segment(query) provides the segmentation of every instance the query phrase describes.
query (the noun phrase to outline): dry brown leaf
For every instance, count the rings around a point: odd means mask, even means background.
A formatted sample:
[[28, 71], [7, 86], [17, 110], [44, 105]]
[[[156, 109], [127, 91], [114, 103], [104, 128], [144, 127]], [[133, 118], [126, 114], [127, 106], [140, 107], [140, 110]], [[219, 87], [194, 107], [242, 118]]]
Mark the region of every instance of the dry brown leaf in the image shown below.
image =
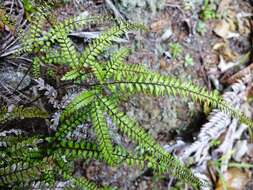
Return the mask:
[[[227, 172], [223, 174], [223, 177], [225, 182], [227, 186], [227, 190], [240, 190], [244, 189], [245, 185], [248, 183], [249, 179], [249, 174], [241, 169], [237, 168], [229, 168]], [[220, 178], [217, 183], [215, 189], [216, 190], [223, 190], [223, 184], [221, 178]]]
[[220, 37], [222, 37], [224, 39], [228, 39], [234, 37], [239, 37], [239, 35], [240, 34], [236, 33], [229, 31], [234, 28], [234, 24], [230, 24], [234, 22], [228, 22], [224, 20], [219, 20], [215, 26], [213, 32], [214, 30], [214, 33]]
[[225, 42], [220, 42], [222, 43], [217, 43], [213, 46], [213, 50], [215, 50], [219, 52], [219, 54], [221, 54], [225, 60], [226, 61], [236, 61], [238, 56], [237, 54], [230, 49], [229, 45]]
[[228, 23], [224, 20], [220, 20], [216, 25], [214, 29], [215, 34], [222, 38], [227, 39], [229, 30], [229, 23]]
[[221, 2], [219, 4], [218, 8], [217, 13], [221, 14], [224, 13], [224, 10], [225, 12], [231, 2], [231, 0], [221, 0]]
[[163, 57], [162, 59], [161, 57], [160, 62], [160, 69], [163, 70], [167, 68], [168, 66], [166, 63], [166, 62]]
[[168, 22], [167, 20], [163, 19], [160, 20], [155, 22], [153, 22], [150, 26], [152, 32], [157, 32], [155, 33], [159, 32], [167, 26]]
[[4, 30], [4, 26], [5, 26], [3, 22], [0, 20], [0, 31], [3, 31]]
[[248, 75], [252, 75], [253, 73], [253, 63], [251, 64], [245, 68], [236, 73], [230, 77], [225, 81], [227, 84], [231, 84], [237, 82], [235, 81], [239, 80]]

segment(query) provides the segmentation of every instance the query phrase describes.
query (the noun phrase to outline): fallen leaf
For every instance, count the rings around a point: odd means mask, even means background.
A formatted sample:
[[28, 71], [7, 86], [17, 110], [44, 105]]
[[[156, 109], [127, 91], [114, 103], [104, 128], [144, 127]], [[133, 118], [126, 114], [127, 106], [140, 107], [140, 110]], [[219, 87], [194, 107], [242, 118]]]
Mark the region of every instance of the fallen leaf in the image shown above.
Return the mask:
[[225, 47], [227, 45], [223, 42], [218, 42], [220, 43], [216, 43], [213, 47], [212, 49], [215, 50], [219, 50]]
[[161, 30], [165, 28], [168, 23], [168, 21], [164, 19], [162, 20], [160, 20], [152, 23], [150, 26], [152, 32], [156, 32], [156, 33], [161, 31]]
[[226, 62], [223, 57], [222, 55], [218, 56], [220, 57], [220, 63], [219, 61], [218, 67], [222, 73], [223, 72], [224, 72], [233, 67], [239, 64], [235, 62]]
[[224, 10], [225, 12], [231, 2], [231, 0], [221, 0], [221, 2], [219, 4], [218, 8], [217, 13], [220, 14], [224, 13]]
[[228, 34], [229, 30], [229, 23], [228, 23], [224, 20], [222, 20], [218, 22], [215, 27], [213, 31], [214, 31], [216, 35], [225, 39], [227, 39]]
[[247, 19], [253, 16], [253, 14], [251, 13], [241, 12], [236, 15], [237, 21], [238, 29], [241, 35], [242, 34], [249, 34], [251, 32], [251, 28], [250, 19]]
[[161, 57], [160, 62], [160, 69], [163, 70], [167, 68], [168, 66], [166, 63], [166, 62], [163, 57], [162, 59]]
[[0, 31], [3, 31], [4, 29], [4, 24], [0, 19]]
[[218, 51], [220, 55], [222, 55], [225, 60], [228, 61], [233, 61], [231, 62], [237, 61], [238, 57], [237, 59], [238, 55], [236, 53], [231, 50], [228, 44], [229, 43], [223, 42], [222, 43], [218, 43], [213, 46], [213, 50], [214, 50]]
[[[227, 190], [240, 190], [244, 189], [245, 186], [248, 182], [250, 177], [246, 171], [245, 173], [242, 169], [236, 168], [231, 168], [227, 170], [223, 175], [224, 182], [226, 183]], [[220, 178], [217, 183], [215, 189], [216, 190], [223, 190], [223, 184], [221, 178]]]
[[227, 39], [235, 37], [239, 37], [239, 34], [237, 33], [231, 32], [230, 29], [230, 23], [229, 23], [224, 20], [220, 20], [216, 25], [213, 31], [214, 31], [214, 33], [220, 37], [224, 38], [222, 39]]
[[224, 81], [225, 83], [230, 84], [235, 83], [237, 81], [242, 79], [247, 76], [252, 76], [253, 72], [253, 64], [250, 64], [250, 65], [245, 68], [244, 68], [238, 72], [228, 78]]

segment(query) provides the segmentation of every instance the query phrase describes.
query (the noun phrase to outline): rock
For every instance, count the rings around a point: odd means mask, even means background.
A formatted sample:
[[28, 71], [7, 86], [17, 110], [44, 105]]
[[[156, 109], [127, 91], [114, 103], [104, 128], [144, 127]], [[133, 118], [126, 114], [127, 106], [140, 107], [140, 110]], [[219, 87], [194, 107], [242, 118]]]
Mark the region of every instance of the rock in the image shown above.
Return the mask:
[[[20, 86], [19, 84], [18, 90], [21, 90], [25, 88], [30, 85], [31, 81], [31, 77], [28, 75], [26, 75], [22, 72], [15, 71], [11, 69], [6, 71], [4, 71], [0, 73], [0, 78], [1, 84], [6, 86], [8, 88], [12, 90], [16, 89], [17, 86], [20, 82], [23, 78], [22, 84], [21, 82]], [[24, 76], [26, 77], [23, 79]]]
[[173, 33], [171, 29], [167, 29], [163, 34], [160, 39], [162, 40], [160, 41], [164, 41], [168, 39], [172, 36]]
[[248, 150], [247, 141], [245, 140], [240, 140], [239, 142], [238, 140], [234, 148], [235, 151], [233, 155], [234, 160], [238, 162], [241, 162], [242, 157], [248, 152]]

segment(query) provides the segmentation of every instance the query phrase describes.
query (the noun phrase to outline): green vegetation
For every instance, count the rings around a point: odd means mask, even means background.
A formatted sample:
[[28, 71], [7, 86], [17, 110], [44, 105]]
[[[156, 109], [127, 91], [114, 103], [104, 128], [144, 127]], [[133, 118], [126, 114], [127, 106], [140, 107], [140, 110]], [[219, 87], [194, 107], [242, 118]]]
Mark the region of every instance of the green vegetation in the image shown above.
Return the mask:
[[[2, 31], [5, 25], [8, 26], [12, 31], [14, 28], [14, 24], [16, 23], [12, 23], [11, 19], [10, 19], [8, 14], [6, 13], [5, 9], [0, 6], [0, 32]], [[1, 32], [0, 34], [0, 38], [2, 36]]]
[[218, 139], [213, 139], [210, 143], [211, 148], [212, 147], [216, 147], [221, 144], [221, 141]]
[[170, 43], [169, 48], [170, 48], [170, 52], [173, 59], [177, 58], [182, 52], [183, 51], [182, 47], [179, 43], [175, 42], [176, 43], [172, 42], [174, 43]]
[[191, 55], [190, 54], [186, 54], [184, 62], [184, 65], [187, 66], [185, 67], [194, 65], [194, 61]]
[[204, 21], [205, 21], [216, 18], [216, 12], [214, 8], [213, 9], [213, 5], [208, 1], [210, 0], [204, 0], [204, 4], [200, 12], [200, 18]]
[[[103, 57], [105, 50], [111, 46], [113, 40], [131, 30], [140, 30], [145, 31], [145, 27], [139, 24], [121, 21], [100, 34], [98, 38], [92, 40], [82, 52], [77, 51], [71, 39], [68, 35], [71, 31], [80, 29], [87, 25], [105, 22], [112, 18], [104, 17], [88, 17], [80, 16], [67, 19], [52, 26], [47, 31], [43, 30], [43, 25], [51, 11], [49, 5], [39, 8], [31, 22], [29, 30], [24, 32], [20, 53], [25, 53], [33, 56], [34, 76], [41, 77], [41, 65], [51, 67], [61, 65], [68, 66], [68, 71], [61, 77], [62, 81], [72, 81], [83, 89], [61, 112], [59, 125], [56, 131], [52, 134], [29, 137], [24, 135], [20, 136], [5, 136], [0, 138], [0, 189], [13, 189], [28, 188], [35, 185], [37, 189], [55, 188], [58, 181], [69, 181], [69, 188], [98, 189], [96, 185], [83, 177], [74, 176], [74, 164], [77, 159], [91, 160], [95, 159], [110, 165], [117, 165], [126, 163], [130, 166], [135, 165], [141, 168], [150, 168], [159, 173], [170, 172], [170, 174], [198, 189], [208, 184], [198, 178], [178, 160], [165, 150], [135, 121], [119, 109], [121, 99], [139, 93], [154, 96], [166, 96], [173, 95], [179, 98], [189, 97], [195, 102], [206, 103], [238, 118], [252, 127], [252, 122], [247, 117], [224, 101], [216, 92], [208, 92], [205, 88], [199, 87], [189, 81], [183, 82], [174, 77], [161, 75], [138, 65], [126, 64], [124, 60], [131, 50], [125, 48], [121, 48], [111, 54], [109, 60]], [[89, 139], [81, 140], [71, 139], [68, 135], [74, 131], [77, 126], [86, 123], [91, 123], [96, 135], [96, 141], [91, 143]], [[121, 145], [113, 142], [110, 132], [109, 120], [116, 126], [120, 134], [125, 135], [139, 146], [139, 150], [129, 150]], [[172, 43], [170, 47], [174, 58], [183, 50], [178, 43]]]
[[15, 119], [33, 118], [35, 117], [42, 118], [46, 118], [48, 117], [48, 113], [41, 110], [35, 107], [31, 107], [15, 106], [12, 107], [11, 110], [7, 110], [9, 109], [5, 106], [2, 106], [0, 110], [0, 124], [2, 124]]
[[196, 26], [196, 31], [201, 35], [205, 35], [203, 34], [207, 32], [207, 30], [204, 22], [200, 20], [200, 22], [199, 20]]
[[34, 7], [33, 6], [31, 1], [29, 0], [23, 0], [22, 2], [26, 13], [31, 13], [35, 11]]

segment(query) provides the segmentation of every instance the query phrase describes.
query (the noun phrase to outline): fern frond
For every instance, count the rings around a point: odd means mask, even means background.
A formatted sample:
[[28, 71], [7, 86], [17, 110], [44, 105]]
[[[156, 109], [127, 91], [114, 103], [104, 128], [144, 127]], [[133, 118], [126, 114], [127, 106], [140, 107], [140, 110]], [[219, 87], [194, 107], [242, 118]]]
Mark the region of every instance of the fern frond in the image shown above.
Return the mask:
[[[102, 156], [101, 151], [97, 145], [98, 144], [88, 142], [86, 141], [79, 141], [79, 142], [67, 140], [67, 141], [63, 140], [56, 146], [57, 150], [57, 152], [61, 155], [65, 155], [70, 159], [86, 159], [84, 160], [91, 159], [95, 159], [100, 161], [104, 161], [103, 154]], [[122, 147], [118, 146], [115, 146], [112, 155], [115, 159], [115, 164], [119, 164], [125, 162], [129, 165], [134, 165], [139, 167], [142, 168], [146, 165], [145, 162], [148, 162], [148, 159], [140, 155], [135, 155], [128, 152]]]
[[64, 60], [65, 58], [65, 62], [69, 64], [71, 68], [72, 68], [78, 65], [79, 64], [79, 60], [78, 57], [79, 57], [78, 53], [75, 48], [71, 40], [67, 35], [67, 34], [65, 30], [61, 30], [57, 32], [59, 32], [59, 36], [58, 41], [61, 48], [61, 53]]
[[86, 79], [86, 75], [80, 76], [80, 71], [78, 70], [79, 71], [75, 70], [72, 70], [64, 74], [64, 76], [60, 79], [63, 81], [72, 80], [76, 79], [76, 82], [78, 78], [82, 78], [83, 80]]
[[64, 121], [66, 117], [67, 117], [73, 113], [86, 106], [90, 104], [94, 99], [95, 95], [95, 91], [84, 91], [75, 97], [65, 108], [61, 115], [60, 120], [63, 121]]
[[19, 52], [17, 53], [31, 53], [37, 46], [40, 42], [39, 43], [39, 39], [43, 34], [43, 25], [45, 22], [51, 10], [51, 6], [48, 2], [48, 4], [44, 3], [44, 5], [42, 5], [36, 8], [36, 10], [32, 16], [31, 19], [28, 31], [23, 31], [21, 35], [21, 48]]
[[43, 56], [40, 56], [39, 59], [42, 63], [47, 64], [67, 64], [69, 63], [68, 60], [65, 59], [65, 56], [64, 56], [62, 51], [60, 50], [56, 50], [52, 48]]
[[84, 27], [84, 26], [98, 24], [105, 23], [109, 21], [113, 20], [113, 18], [108, 16], [94, 16], [78, 15], [80, 16], [76, 16], [69, 18], [68, 18], [60, 22], [51, 28], [49, 32], [49, 37], [56, 36], [57, 36], [58, 31], [64, 29], [66, 33], [70, 33], [71, 31], [75, 31], [80, 29]]
[[16, 119], [33, 118], [37, 118], [35, 117], [42, 118], [46, 118], [48, 117], [48, 113], [39, 109], [35, 107], [31, 107], [15, 106], [12, 108], [13, 109], [8, 111], [8, 108], [5, 106], [3, 106], [0, 111], [0, 123], [4, 123], [11, 120]]
[[158, 74], [151, 74], [129, 75], [124, 72], [119, 72], [114, 75], [115, 80], [113, 82], [103, 83], [100, 85], [108, 86], [112, 89], [117, 90], [118, 87], [122, 92], [135, 93], [142, 93], [150, 95], [157, 96], [171, 95], [183, 97], [190, 97], [193, 101], [202, 103], [206, 102], [213, 107], [217, 107], [222, 111], [234, 117], [238, 118], [242, 122], [252, 127], [253, 127], [253, 124], [251, 120], [238, 110], [235, 109], [225, 101], [224, 101], [222, 97], [218, 95], [216, 91], [209, 92], [204, 88], [197, 86], [190, 82], [182, 82], [176, 78], [163, 76]]
[[2, 168], [0, 168], [0, 187], [4, 187], [22, 183], [29, 181], [33, 181], [37, 179], [39, 179], [39, 177], [41, 174], [41, 172], [40, 167], [42, 166], [41, 163], [32, 163], [34, 164], [28, 163], [19, 162], [14, 164], [13, 165]]
[[106, 187], [104, 188], [99, 188], [94, 182], [90, 181], [83, 177], [77, 177], [69, 175], [66, 172], [65, 174], [65, 178], [69, 180], [75, 185], [75, 188], [66, 188], [69, 189], [74, 189], [72, 190], [76, 189], [76, 187], [78, 187], [82, 189], [89, 190], [108, 190], [110, 189]]
[[101, 151], [101, 153], [106, 161], [109, 163], [107, 164], [113, 164], [114, 160], [113, 155], [112, 157], [113, 148], [111, 139], [108, 126], [107, 125], [104, 113], [100, 106], [98, 102], [95, 102], [91, 111], [91, 120], [93, 124], [93, 126], [95, 130], [96, 135], [98, 144]]
[[[171, 169], [173, 175], [189, 183], [194, 184], [198, 186], [202, 186], [203, 184], [199, 179], [192, 174], [190, 170], [185, 167], [178, 161], [157, 144], [153, 138], [141, 128], [139, 127], [137, 123], [133, 121], [124, 114], [117, 109], [117, 105], [114, 102], [104, 98], [99, 98], [100, 101], [108, 112], [112, 119], [117, 125], [121, 132], [126, 134], [130, 138], [136, 142], [142, 147], [146, 150], [148, 150], [150, 154], [152, 154], [151, 160], [154, 159], [153, 162], [149, 163], [151, 167], [161, 172], [164, 172]], [[155, 161], [160, 164], [158, 166], [153, 164]]]
[[129, 49], [125, 48], [122, 48], [112, 54], [112, 56], [108, 64], [106, 64], [106, 74], [105, 78], [108, 79], [113, 76], [114, 76], [115, 73], [122, 72], [126, 75], [130, 77], [131, 75], [142, 74], [151, 74], [151, 72], [152, 71], [148, 70], [142, 66], [137, 64], [126, 64], [124, 61], [125, 57], [129, 54]]
[[60, 121], [61, 123], [55, 135], [55, 137], [59, 139], [63, 139], [67, 134], [80, 124], [84, 123], [89, 118], [89, 114], [90, 104], [93, 100], [95, 96], [93, 91], [84, 91], [78, 95], [72, 100], [70, 104], [67, 105], [62, 113], [61, 112]]
[[88, 180], [83, 177], [73, 177], [69, 178], [72, 179], [73, 183], [78, 187], [82, 188], [83, 189], [91, 190], [95, 190], [99, 189], [95, 183]]
[[21, 161], [29, 162], [33, 160], [34, 159], [41, 158], [41, 153], [37, 146], [38, 146], [39, 143], [43, 142], [41, 138], [35, 137], [31, 137], [20, 141], [19, 137], [14, 145], [13, 143], [12, 146], [6, 149], [5, 152], [11, 160], [12, 162], [19, 161], [23, 160]]
[[11, 136], [0, 136], [0, 148], [4, 148], [11, 147], [12, 145], [17, 143], [18, 140], [19, 142], [19, 137]]
[[32, 66], [32, 74], [35, 79], [38, 79], [41, 75], [40, 71], [41, 65], [41, 60], [37, 57], [36, 57], [32, 59], [32, 64], [31, 62]]
[[65, 115], [65, 120], [61, 122], [55, 135], [56, 138], [61, 139], [62, 139], [69, 133], [79, 125], [84, 123], [87, 122], [88, 122], [89, 116], [89, 110], [90, 106], [88, 104], [86, 107], [78, 110], [74, 112], [71, 112], [71, 115]]
[[56, 147], [60, 155], [66, 155], [68, 159], [69, 158], [74, 159], [78, 158], [89, 159], [96, 159], [101, 160], [102, 156], [100, 153], [100, 152], [97, 145], [96, 144], [84, 141], [76, 142], [77, 141], [66, 140], [62, 140]]
[[39, 37], [38, 48], [39, 46], [38, 50], [41, 52], [47, 52], [49, 47], [58, 42], [59, 38], [61, 38], [61, 34], [63, 30], [66, 34], [69, 34], [70, 31], [75, 30], [82, 28], [87, 25], [92, 24], [98, 24], [112, 19], [110, 17], [92, 16], [87, 16], [81, 15], [79, 16], [75, 16], [71, 18], [65, 19], [64, 21], [60, 22], [52, 27], [48, 32], [44, 32], [43, 36], [40, 39]]
[[103, 80], [103, 74], [102, 67], [101, 65], [97, 63], [96, 58], [98, 56], [107, 48], [112, 44], [112, 40], [130, 30], [139, 29], [144, 29], [143, 25], [130, 23], [124, 22], [120, 22], [119, 26], [115, 26], [111, 28], [107, 31], [103, 32], [99, 37], [92, 41], [84, 51], [81, 56], [79, 65], [75, 70], [79, 75], [83, 74], [80, 71], [80, 67], [91, 66], [94, 74], [99, 80]]

